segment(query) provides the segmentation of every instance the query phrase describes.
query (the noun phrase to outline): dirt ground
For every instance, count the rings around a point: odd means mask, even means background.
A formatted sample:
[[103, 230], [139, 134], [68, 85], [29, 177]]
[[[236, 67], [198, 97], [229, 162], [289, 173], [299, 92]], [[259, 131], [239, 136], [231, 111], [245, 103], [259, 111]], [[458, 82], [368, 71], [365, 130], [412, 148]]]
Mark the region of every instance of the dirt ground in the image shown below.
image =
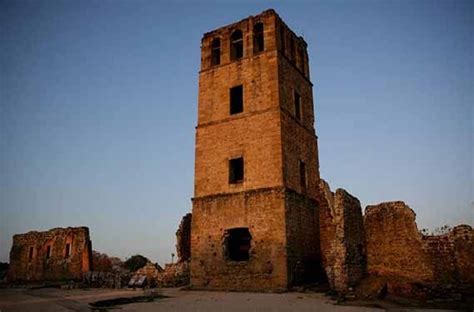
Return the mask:
[[[53, 288], [32, 289], [0, 289], [0, 312], [31, 311], [50, 311], [54, 312], [67, 311], [112, 311], [116, 310], [125, 311], [201, 311], [205, 312], [218, 311], [351, 311], [381, 311], [385, 310], [400, 311], [422, 311], [414, 309], [403, 309], [388, 306], [378, 307], [345, 306], [339, 305], [328, 297], [321, 293], [284, 293], [280, 294], [270, 293], [248, 293], [226, 292], [192, 291], [184, 291], [177, 289], [164, 289], [154, 292], [139, 290], [82, 289], [65, 290]], [[90, 303], [112, 299], [123, 298], [142, 297], [142, 301], [148, 301], [151, 295], [163, 295], [163, 298], [159, 297], [150, 302], [140, 302], [94, 308]]]

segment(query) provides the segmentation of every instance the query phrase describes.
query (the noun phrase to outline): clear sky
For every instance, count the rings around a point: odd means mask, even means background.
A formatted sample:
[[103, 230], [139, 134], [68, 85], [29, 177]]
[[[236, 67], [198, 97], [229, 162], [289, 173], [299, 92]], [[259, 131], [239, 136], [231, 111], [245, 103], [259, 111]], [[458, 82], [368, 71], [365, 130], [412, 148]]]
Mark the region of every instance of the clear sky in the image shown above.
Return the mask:
[[12, 234], [56, 227], [85, 225], [90, 227], [94, 249], [124, 258], [139, 253], [161, 263], [169, 262], [175, 243], [175, 232], [182, 215], [190, 211], [193, 188], [194, 130], [197, 115], [198, 75], [200, 60], [200, 41], [203, 33], [273, 7], [291, 28], [307, 40], [315, 102], [316, 130], [319, 137], [321, 175], [334, 188], [345, 188], [360, 199], [363, 206], [389, 200], [403, 200], [416, 211], [419, 228], [466, 223], [473, 224], [473, 129], [474, 1], [372, 1], [250, 2], [244, 1], [168, 2], [140, 0], [50, 1], [0, 0], [0, 261], [8, 260]]

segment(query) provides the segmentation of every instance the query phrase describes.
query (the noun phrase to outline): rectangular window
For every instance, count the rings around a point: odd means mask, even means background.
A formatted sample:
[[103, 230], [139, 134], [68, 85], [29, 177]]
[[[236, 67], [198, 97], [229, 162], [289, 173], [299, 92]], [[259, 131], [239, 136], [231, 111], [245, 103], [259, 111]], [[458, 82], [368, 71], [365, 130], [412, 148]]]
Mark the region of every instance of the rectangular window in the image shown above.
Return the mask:
[[235, 60], [239, 59], [243, 57], [243, 36], [242, 31], [237, 29], [232, 33], [231, 38], [231, 60]]
[[71, 245], [72, 244], [68, 243], [67, 242], [65, 252], [65, 256], [66, 258], [70, 256], [71, 254]]
[[220, 64], [220, 39], [218, 38], [216, 38], [212, 41], [211, 46], [211, 66], [215, 66]]
[[284, 29], [282, 26], [280, 29], [280, 34], [281, 50], [281, 51], [284, 56], [286, 52], [285, 49], [285, 34]]
[[232, 159], [229, 162], [229, 183], [232, 184], [243, 182], [244, 176], [244, 162], [242, 157], [238, 158]]
[[28, 259], [30, 262], [33, 258], [34, 252], [34, 247], [30, 247], [29, 250]]
[[46, 251], [46, 257], [47, 259], [51, 258], [52, 250], [52, 249], [51, 245], [48, 245]]
[[295, 58], [296, 60], [295, 53], [296, 55], [295, 47], [295, 43], [293, 38], [290, 38], [290, 59], [294, 64], [295, 62]]
[[299, 120], [301, 120], [301, 98], [299, 94], [295, 91], [294, 92], [294, 103], [295, 117]]
[[243, 112], [243, 87], [244, 86], [240, 85], [234, 87], [230, 89], [230, 114], [237, 114]]
[[302, 192], [302, 193], [306, 193], [306, 169], [305, 164], [304, 162], [300, 160], [299, 162], [300, 180], [300, 184]]
[[254, 52], [256, 53], [264, 51], [264, 32], [263, 23], [257, 23], [254, 27], [254, 34], [253, 32], [254, 40]]
[[304, 57], [303, 48], [300, 46], [298, 46], [298, 63], [297, 67], [303, 72], [304, 72]]

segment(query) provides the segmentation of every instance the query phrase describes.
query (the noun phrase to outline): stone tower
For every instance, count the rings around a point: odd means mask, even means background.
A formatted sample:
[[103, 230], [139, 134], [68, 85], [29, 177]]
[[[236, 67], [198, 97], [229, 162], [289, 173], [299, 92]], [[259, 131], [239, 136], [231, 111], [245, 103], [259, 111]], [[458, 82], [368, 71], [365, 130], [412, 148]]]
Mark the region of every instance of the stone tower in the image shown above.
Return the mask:
[[312, 89], [310, 78], [306, 42], [287, 27], [274, 10], [270, 10], [204, 34], [201, 47], [201, 69], [199, 75], [199, 91], [198, 124], [196, 128], [195, 173], [191, 243], [191, 285], [196, 288], [240, 290], [284, 290], [293, 285], [318, 279], [320, 265], [317, 196], [319, 173], [317, 138], [315, 134]]

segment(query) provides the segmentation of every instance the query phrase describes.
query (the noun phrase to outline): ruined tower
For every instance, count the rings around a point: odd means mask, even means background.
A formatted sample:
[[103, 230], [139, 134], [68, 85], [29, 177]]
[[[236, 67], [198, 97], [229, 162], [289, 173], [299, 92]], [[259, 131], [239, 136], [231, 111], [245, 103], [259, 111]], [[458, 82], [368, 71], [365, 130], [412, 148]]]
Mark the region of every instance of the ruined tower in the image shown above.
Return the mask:
[[201, 48], [201, 67], [199, 78], [198, 124], [196, 128], [195, 173], [191, 243], [191, 285], [196, 288], [248, 290], [284, 290], [293, 285], [317, 279], [319, 272], [319, 254], [317, 192], [319, 172], [317, 139], [314, 128], [314, 111], [306, 42], [289, 29], [272, 9], [203, 35]]

